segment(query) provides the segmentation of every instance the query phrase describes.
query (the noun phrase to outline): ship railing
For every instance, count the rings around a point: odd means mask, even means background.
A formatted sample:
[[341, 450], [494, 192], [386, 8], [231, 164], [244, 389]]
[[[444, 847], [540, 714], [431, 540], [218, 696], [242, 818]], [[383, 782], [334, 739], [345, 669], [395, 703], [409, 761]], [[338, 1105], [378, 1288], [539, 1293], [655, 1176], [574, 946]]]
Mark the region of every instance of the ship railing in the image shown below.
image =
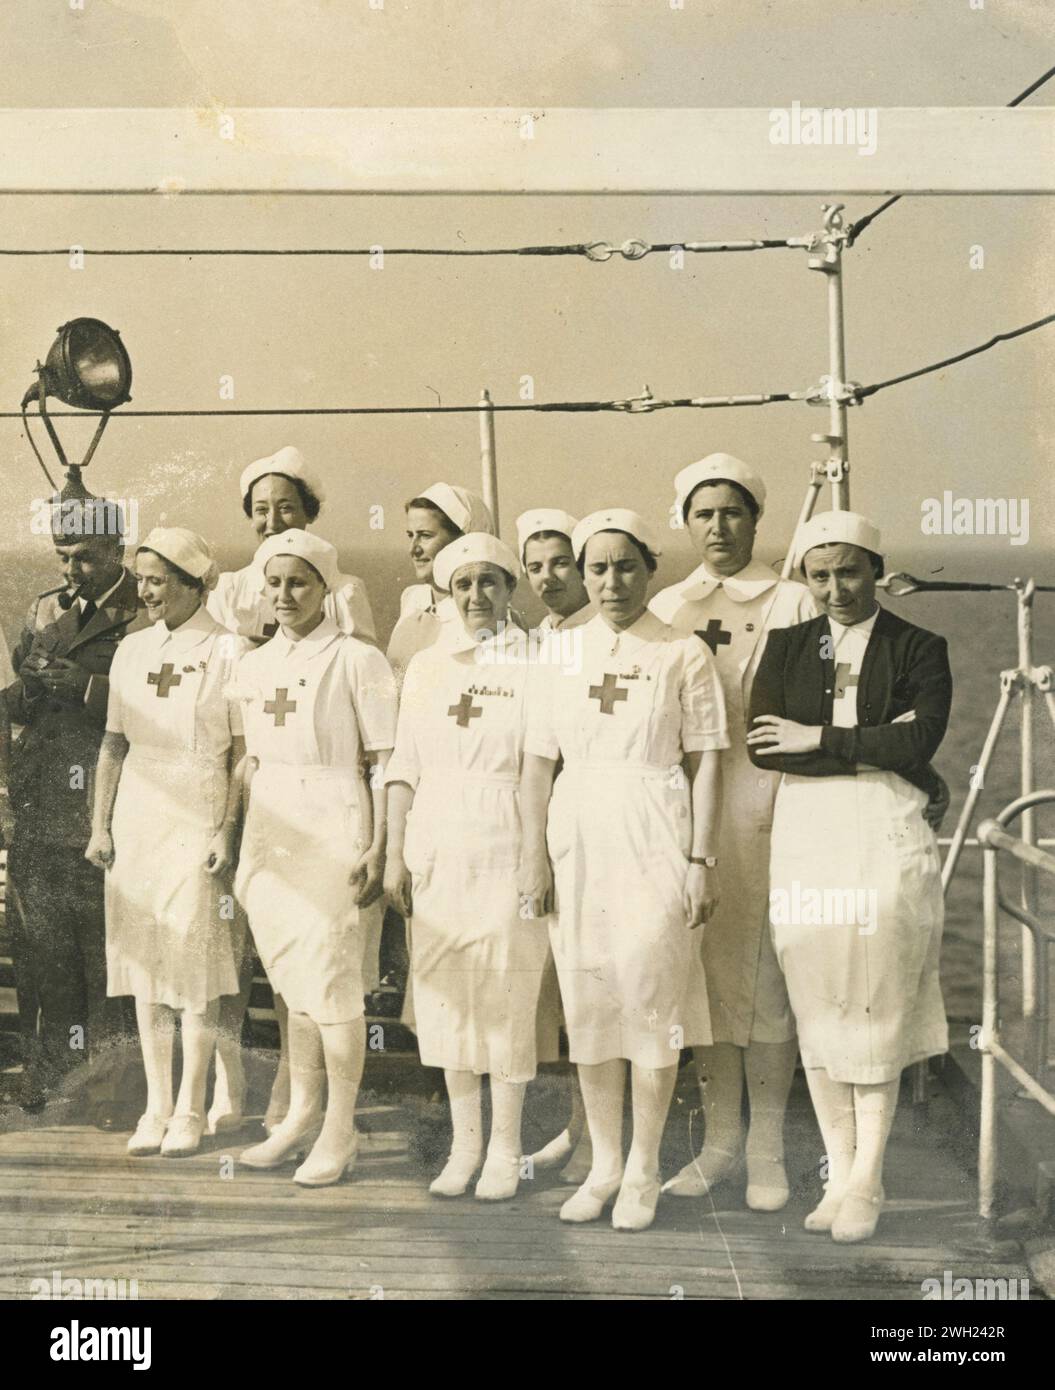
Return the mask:
[[[1051, 942], [1055, 939], [1055, 928], [1024, 903], [1011, 901], [1001, 889], [999, 871], [1002, 855], [1016, 860], [1026, 871], [1041, 872], [1055, 878], [1055, 856], [1007, 832], [1006, 827], [1021, 816], [1030, 814], [1039, 806], [1055, 803], [1055, 789], [1035, 791], [1010, 802], [995, 818], [984, 820], [976, 832], [983, 848], [984, 877], [983, 882], [984, 927], [983, 942], [983, 1019], [979, 1045], [982, 1056], [981, 1110], [979, 1144], [979, 1214], [984, 1220], [992, 1217], [997, 1178], [998, 1117], [997, 1064], [1005, 1069], [1028, 1095], [1055, 1118], [1055, 1092], [1048, 1086], [1050, 1027], [1049, 963]], [[1019, 923], [1031, 941], [1034, 969], [1032, 1008], [1023, 1012], [1027, 1061], [1025, 1065], [1006, 1048], [1002, 1039], [999, 991], [999, 956], [1001, 913]]]

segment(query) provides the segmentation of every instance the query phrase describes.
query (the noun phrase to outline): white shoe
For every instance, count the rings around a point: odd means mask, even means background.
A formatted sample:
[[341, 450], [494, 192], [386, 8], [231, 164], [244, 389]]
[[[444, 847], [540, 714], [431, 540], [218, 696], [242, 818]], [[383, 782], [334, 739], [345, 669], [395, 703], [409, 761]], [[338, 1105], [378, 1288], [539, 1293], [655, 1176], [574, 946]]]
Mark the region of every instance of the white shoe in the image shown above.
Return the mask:
[[317, 1116], [292, 1130], [286, 1123], [277, 1127], [265, 1141], [245, 1149], [239, 1157], [238, 1162], [246, 1167], [263, 1170], [273, 1169], [309, 1150], [314, 1143], [321, 1129], [321, 1121]]
[[746, 1156], [747, 1172], [746, 1205], [754, 1211], [773, 1212], [780, 1210], [788, 1203], [790, 1192], [785, 1167], [782, 1159], [753, 1156], [749, 1150]]
[[188, 1156], [198, 1150], [204, 1127], [203, 1117], [195, 1112], [184, 1112], [172, 1115], [160, 1146], [160, 1152], [163, 1156], [172, 1157]]
[[614, 1229], [626, 1231], [638, 1231], [646, 1229], [653, 1223], [661, 1190], [659, 1179], [629, 1181], [624, 1177], [613, 1211], [612, 1224]]
[[831, 1227], [831, 1238], [838, 1243], [855, 1243], [869, 1239], [874, 1235], [885, 1200], [885, 1194], [882, 1189], [875, 1197], [852, 1191], [845, 1192]]
[[336, 1159], [318, 1153], [320, 1145], [317, 1141], [306, 1160], [298, 1167], [293, 1176], [293, 1181], [301, 1186], [312, 1187], [320, 1187], [336, 1184], [354, 1167], [358, 1154], [358, 1135], [354, 1135], [350, 1149]]
[[687, 1164], [672, 1178], [663, 1184], [662, 1192], [677, 1197], [697, 1197], [706, 1195], [723, 1182], [734, 1177], [740, 1172], [743, 1162], [743, 1155], [714, 1147], [709, 1149], [706, 1145], [698, 1156]]
[[488, 1152], [473, 1195], [478, 1199], [485, 1201], [502, 1201], [515, 1197], [518, 1190], [521, 1158], [518, 1156]]
[[590, 1222], [599, 1219], [608, 1203], [614, 1199], [620, 1190], [624, 1174], [620, 1173], [612, 1178], [599, 1180], [590, 1175], [580, 1188], [562, 1205], [559, 1215], [561, 1221], [577, 1224]]
[[148, 1113], [140, 1117], [135, 1130], [127, 1145], [127, 1153], [133, 1156], [142, 1156], [160, 1152], [167, 1128], [170, 1122], [170, 1118]]
[[569, 1128], [565, 1128], [562, 1132], [538, 1151], [530, 1156], [530, 1160], [533, 1170], [541, 1171], [555, 1167], [567, 1161], [573, 1153], [574, 1145]]
[[429, 1192], [433, 1195], [445, 1197], [457, 1197], [465, 1193], [480, 1163], [480, 1157], [477, 1152], [452, 1150], [442, 1171], [432, 1182], [429, 1187]]

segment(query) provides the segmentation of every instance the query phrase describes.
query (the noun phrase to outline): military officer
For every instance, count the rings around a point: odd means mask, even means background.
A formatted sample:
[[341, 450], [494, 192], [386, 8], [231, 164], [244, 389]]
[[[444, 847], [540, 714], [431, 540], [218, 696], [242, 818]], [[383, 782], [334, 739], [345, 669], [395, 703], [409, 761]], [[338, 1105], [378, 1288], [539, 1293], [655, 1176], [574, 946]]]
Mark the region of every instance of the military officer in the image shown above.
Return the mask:
[[[11, 799], [14, 821], [7, 868], [19, 907], [12, 919], [12, 949], [18, 990], [39, 1004], [39, 1025], [28, 1009], [22, 1013], [25, 1065], [22, 1101], [26, 1109], [41, 1109], [49, 1093], [78, 1062], [100, 1060], [101, 1048], [118, 1037], [124, 1008], [107, 998], [102, 873], [82, 858], [90, 836], [94, 770], [105, 725], [109, 669], [118, 643], [133, 624], [144, 624], [135, 578], [123, 565], [122, 518], [116, 504], [81, 493], [58, 498], [52, 512], [55, 553], [63, 572], [64, 584], [35, 598], [12, 657], [15, 676], [6, 693], [11, 722], [24, 726], [11, 754]], [[113, 1123], [114, 1083], [94, 1064], [84, 1091], [93, 1120], [105, 1126]]]

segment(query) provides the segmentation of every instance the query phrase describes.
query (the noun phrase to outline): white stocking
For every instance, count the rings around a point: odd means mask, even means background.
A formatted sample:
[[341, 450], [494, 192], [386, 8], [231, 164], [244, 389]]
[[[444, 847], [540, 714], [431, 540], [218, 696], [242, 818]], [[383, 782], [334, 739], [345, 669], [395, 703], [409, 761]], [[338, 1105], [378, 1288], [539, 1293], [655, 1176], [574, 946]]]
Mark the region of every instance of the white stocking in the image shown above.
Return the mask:
[[182, 1070], [176, 1108], [178, 1113], [204, 1115], [204, 1105], [208, 1071], [216, 1040], [219, 1000], [214, 998], [203, 1013], [182, 1010], [181, 1015]]
[[828, 1184], [833, 1189], [844, 1189], [848, 1183], [854, 1163], [857, 1139], [854, 1105], [854, 1087], [848, 1083], [834, 1081], [823, 1068], [807, 1068], [806, 1075], [812, 1101], [825, 1146], [828, 1165]]
[[163, 1005], [136, 1000], [136, 1013], [147, 1083], [147, 1113], [168, 1118], [173, 1113], [173, 1087], [172, 1072], [175, 1018], [172, 1010]]
[[853, 1102], [856, 1119], [857, 1147], [849, 1184], [853, 1192], [872, 1197], [878, 1196], [882, 1187], [882, 1174], [885, 1151], [894, 1119], [899, 1095], [900, 1077], [890, 1082], [853, 1086]]

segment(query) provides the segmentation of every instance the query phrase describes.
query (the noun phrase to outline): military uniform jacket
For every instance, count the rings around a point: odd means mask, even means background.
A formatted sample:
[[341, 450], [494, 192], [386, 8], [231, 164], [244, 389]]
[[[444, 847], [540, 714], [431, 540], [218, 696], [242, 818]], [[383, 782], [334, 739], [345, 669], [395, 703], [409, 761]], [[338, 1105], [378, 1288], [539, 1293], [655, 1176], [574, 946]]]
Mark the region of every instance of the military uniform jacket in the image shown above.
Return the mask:
[[[59, 603], [60, 590], [45, 592], [34, 601], [11, 659], [17, 676], [7, 692], [11, 721], [24, 726], [12, 750], [11, 797], [16, 817], [16, 841], [28, 837], [41, 844], [85, 846], [90, 836], [95, 767], [106, 722], [110, 667], [118, 642], [132, 626], [147, 626], [144, 610], [138, 604], [136, 578], [126, 569], [121, 581], [83, 629], [79, 629], [80, 605], [64, 610]], [[56, 698], [35, 678], [38, 671], [55, 658], [67, 658], [91, 676], [83, 697]]]

